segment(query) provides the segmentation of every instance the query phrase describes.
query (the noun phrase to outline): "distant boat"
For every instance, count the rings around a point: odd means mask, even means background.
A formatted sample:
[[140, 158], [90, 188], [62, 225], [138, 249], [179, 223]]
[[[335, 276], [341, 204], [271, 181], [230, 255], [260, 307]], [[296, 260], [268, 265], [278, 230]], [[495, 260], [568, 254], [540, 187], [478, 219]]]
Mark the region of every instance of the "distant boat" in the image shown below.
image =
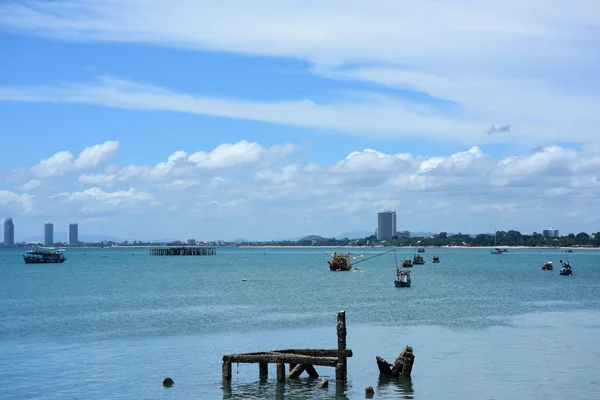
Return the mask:
[[424, 253], [425, 251], [426, 250], [422, 247], [419, 247], [418, 250], [419, 253]]
[[425, 261], [423, 257], [417, 254], [416, 253], [412, 261], [413, 265], [418, 265], [425, 264]]
[[568, 249], [564, 251], [567, 253], [571, 253], [574, 251], [572, 249]]
[[553, 265], [552, 261], [545, 261], [545, 262], [541, 268], [543, 270], [553, 270]]
[[440, 259], [439, 256], [435, 255], [433, 258], [432, 263], [440, 263]]
[[409, 268], [413, 266], [412, 260], [411, 259], [407, 257], [403, 262], [402, 265], [403, 268]]
[[39, 247], [27, 251], [23, 256], [24, 260], [26, 264], [37, 263], [62, 263], [66, 260], [63, 249], [58, 249], [51, 247]]
[[502, 254], [504, 251], [501, 249], [497, 247], [497, 230], [495, 233], [494, 247], [496, 248], [493, 250], [491, 250], [491, 254]]

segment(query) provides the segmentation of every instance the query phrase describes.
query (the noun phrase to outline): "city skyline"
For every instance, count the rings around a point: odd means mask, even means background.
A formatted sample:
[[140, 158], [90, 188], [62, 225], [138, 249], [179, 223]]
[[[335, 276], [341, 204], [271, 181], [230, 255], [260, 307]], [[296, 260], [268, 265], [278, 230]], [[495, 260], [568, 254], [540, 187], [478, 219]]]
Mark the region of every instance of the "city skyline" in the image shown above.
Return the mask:
[[[132, 238], [191, 237], [233, 240], [243, 235], [263, 241], [315, 233], [326, 236], [357, 230], [375, 230], [373, 214], [386, 209], [397, 210], [397, 225], [409, 231], [488, 232], [501, 226], [529, 233], [558, 225], [562, 232], [598, 231], [596, 200], [600, 195], [599, 88], [596, 61], [600, 53], [595, 43], [600, 27], [588, 19], [600, 13], [600, 3], [580, 2], [532, 11], [515, 1], [418, 1], [408, 10], [402, 2], [378, 1], [367, 3], [333, 1], [316, 4], [260, 1], [250, 8], [225, 3], [206, 14], [206, 2], [122, 2], [107, 0], [0, 2], [0, 40], [9, 63], [0, 63], [0, 111], [4, 152], [0, 162], [0, 214], [18, 220], [17, 238], [35, 236], [46, 219], [61, 227], [76, 219], [87, 232]], [[213, 21], [228, 20], [235, 32]]]

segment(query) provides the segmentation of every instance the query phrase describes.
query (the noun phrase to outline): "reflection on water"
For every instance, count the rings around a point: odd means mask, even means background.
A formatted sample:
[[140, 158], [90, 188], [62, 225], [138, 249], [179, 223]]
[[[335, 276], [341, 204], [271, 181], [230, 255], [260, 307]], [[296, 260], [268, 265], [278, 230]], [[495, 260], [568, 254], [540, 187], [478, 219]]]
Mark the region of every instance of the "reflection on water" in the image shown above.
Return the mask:
[[400, 395], [393, 398], [414, 399], [414, 390], [412, 380], [408, 378], [391, 377], [380, 375], [377, 386], [377, 392], [384, 393], [389, 395], [394, 394]]
[[316, 378], [300, 378], [296, 379], [287, 379], [284, 383], [273, 379], [265, 380], [258, 380], [254, 382], [246, 383], [239, 383], [228, 381], [222, 381], [223, 399], [275, 399], [280, 400], [288, 398], [301, 399], [310, 399], [317, 398], [322, 399], [349, 400], [347, 393], [348, 389], [347, 385], [336, 385], [334, 380], [329, 380], [330, 383], [328, 388], [318, 389], [316, 386], [320, 379]]

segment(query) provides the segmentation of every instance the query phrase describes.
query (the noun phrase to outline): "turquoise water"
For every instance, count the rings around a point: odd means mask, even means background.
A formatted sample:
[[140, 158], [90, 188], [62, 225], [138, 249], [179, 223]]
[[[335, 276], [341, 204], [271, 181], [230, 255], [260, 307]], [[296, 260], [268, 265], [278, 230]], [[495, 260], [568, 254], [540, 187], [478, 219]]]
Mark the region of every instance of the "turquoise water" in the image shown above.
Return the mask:
[[[597, 343], [600, 325], [600, 252], [580, 250], [568, 255], [574, 271], [572, 278], [559, 276], [559, 260], [568, 256], [559, 250], [513, 250], [501, 255], [491, 255], [487, 249], [436, 249], [442, 263], [431, 264], [433, 249], [424, 254], [427, 264], [414, 267], [412, 288], [394, 288], [394, 255], [385, 255], [360, 264], [361, 271], [330, 272], [325, 262], [333, 249], [219, 249], [215, 257], [151, 257], [146, 249], [68, 249], [65, 264], [24, 265], [20, 250], [0, 250], [0, 344], [0, 373], [3, 378], [0, 399], [142, 399], [363, 398], [366, 385], [375, 387], [375, 398], [443, 399], [593, 399], [600, 388], [600, 347]], [[348, 346], [355, 354], [349, 360], [347, 388], [337, 388], [333, 380], [325, 391], [314, 388], [316, 381], [304, 377], [278, 385], [272, 365], [267, 382], [259, 382], [257, 364], [234, 365], [232, 385], [221, 384], [221, 356], [228, 353], [299, 347], [336, 348], [336, 312], [346, 310], [348, 329]], [[380, 381], [374, 356], [378, 355], [392, 361], [406, 344], [413, 346], [416, 357], [411, 383]], [[316, 367], [323, 378], [334, 378], [334, 368]], [[554, 271], [541, 271], [541, 265], [547, 257], [555, 262]], [[170, 375], [176, 382], [171, 389], [162, 388], [162, 379]], [[399, 262], [413, 250], [397, 249]]]

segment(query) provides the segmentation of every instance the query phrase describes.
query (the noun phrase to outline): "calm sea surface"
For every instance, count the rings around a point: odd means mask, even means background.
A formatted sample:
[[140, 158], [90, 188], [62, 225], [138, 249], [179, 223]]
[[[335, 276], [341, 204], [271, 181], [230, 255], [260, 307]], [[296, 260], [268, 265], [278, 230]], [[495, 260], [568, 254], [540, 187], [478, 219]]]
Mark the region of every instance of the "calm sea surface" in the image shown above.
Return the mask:
[[[151, 257], [146, 249], [68, 249], [65, 264], [24, 264], [21, 250], [0, 249], [0, 399], [161, 399], [364, 398], [364, 388], [373, 385], [377, 399], [598, 399], [600, 391], [600, 252], [577, 250], [568, 256], [574, 271], [573, 277], [559, 276], [559, 261], [568, 255], [559, 250], [513, 250], [501, 255], [491, 255], [488, 249], [428, 249], [424, 255], [428, 264], [413, 267], [413, 287], [396, 289], [393, 284], [395, 267], [393, 253], [357, 265], [361, 270], [330, 273], [326, 261], [333, 249], [219, 249], [214, 257]], [[336, 314], [341, 309], [347, 311], [348, 345], [355, 354], [349, 359], [347, 388], [340, 390], [332, 380], [328, 389], [315, 389], [316, 380], [305, 377], [277, 384], [274, 365], [270, 366], [268, 382], [259, 382], [257, 364], [234, 365], [231, 385], [221, 384], [221, 358], [223, 354], [284, 348], [336, 348]], [[374, 356], [393, 361], [405, 345], [413, 346], [416, 358], [411, 382], [380, 382]], [[334, 378], [334, 368], [316, 367], [321, 377]], [[540, 267], [546, 258], [554, 261], [555, 269], [546, 273]], [[176, 385], [166, 390], [161, 384], [165, 376], [172, 376]], [[397, 249], [399, 261], [414, 254], [412, 249]], [[431, 264], [433, 254], [440, 255], [441, 264]]]

